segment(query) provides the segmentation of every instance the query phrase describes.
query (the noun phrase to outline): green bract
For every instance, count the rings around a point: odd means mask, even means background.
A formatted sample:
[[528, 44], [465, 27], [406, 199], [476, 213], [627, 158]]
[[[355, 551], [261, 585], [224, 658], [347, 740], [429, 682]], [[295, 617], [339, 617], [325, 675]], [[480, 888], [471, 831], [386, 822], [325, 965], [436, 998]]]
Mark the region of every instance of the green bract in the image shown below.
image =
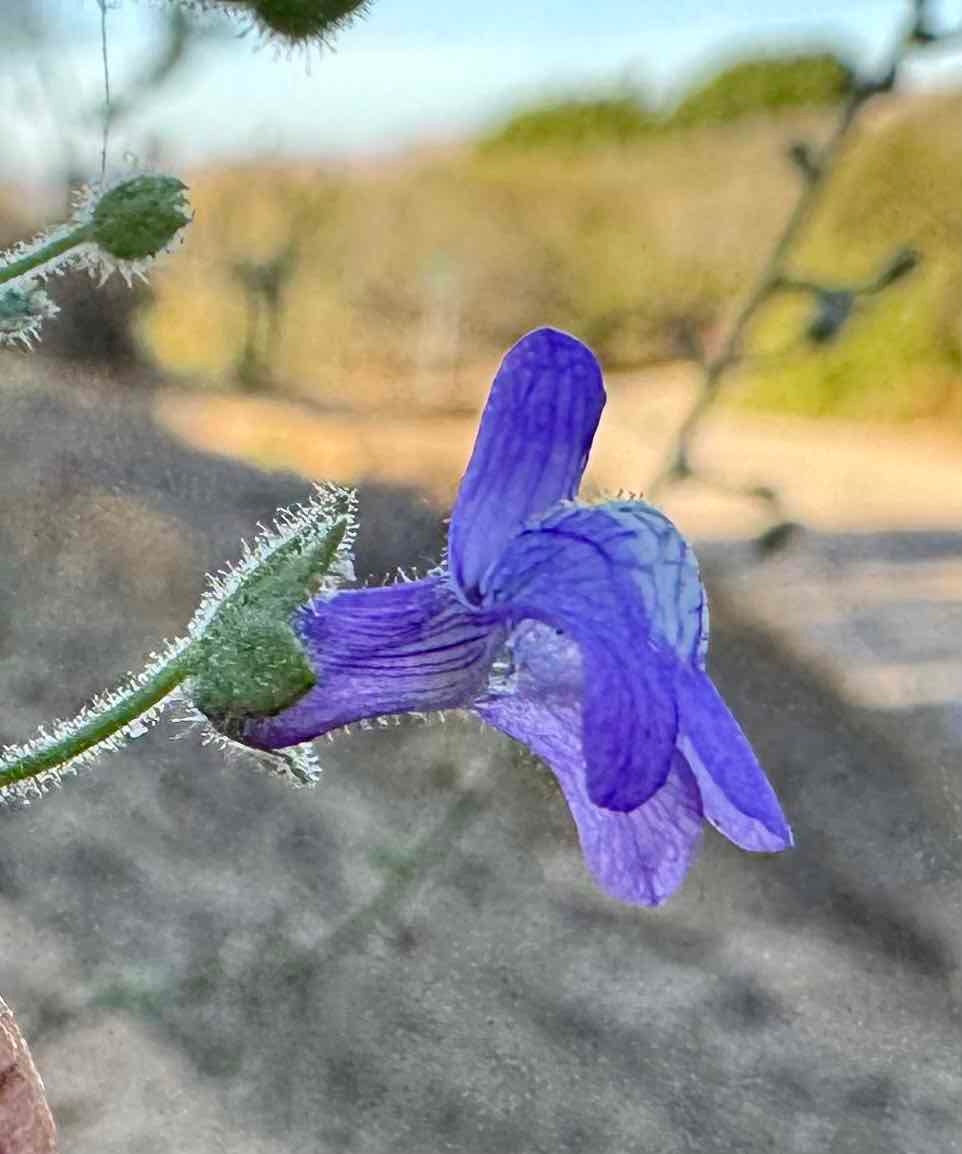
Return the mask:
[[323, 539], [305, 542], [298, 536], [281, 546], [222, 603], [199, 640], [194, 658], [191, 696], [193, 704], [225, 731], [248, 715], [272, 715], [293, 704], [316, 684], [316, 675], [290, 622], [295, 611], [305, 605], [316, 591], [317, 577], [326, 573], [336, 555], [347, 526], [343, 520], [335, 524]]

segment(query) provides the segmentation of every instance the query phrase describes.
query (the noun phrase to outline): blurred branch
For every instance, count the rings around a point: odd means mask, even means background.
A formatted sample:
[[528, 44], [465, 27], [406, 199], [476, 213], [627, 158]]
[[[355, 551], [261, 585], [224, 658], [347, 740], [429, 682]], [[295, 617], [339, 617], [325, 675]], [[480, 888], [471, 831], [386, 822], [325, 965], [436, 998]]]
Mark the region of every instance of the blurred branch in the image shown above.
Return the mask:
[[[202, 42], [223, 34], [218, 27], [200, 27], [194, 24], [186, 13], [176, 5], [172, 5], [167, 15], [163, 41], [157, 47], [156, 54], [148, 60], [142, 73], [130, 81], [126, 92], [112, 94], [110, 105], [110, 122], [114, 124], [134, 113], [145, 99], [168, 82], [188, 63], [193, 52]], [[103, 115], [102, 103], [98, 102], [87, 110], [85, 119], [95, 122]]]
[[829, 286], [823, 283], [794, 277], [786, 273], [779, 277], [773, 287], [773, 291], [806, 293], [816, 297], [830, 293], [847, 294], [854, 298], [874, 295], [898, 281], [915, 269], [921, 258], [921, 254], [915, 249], [904, 247], [897, 250], [874, 277], [867, 281], [844, 285]]
[[873, 279], [860, 285], [829, 286], [794, 278], [788, 268], [790, 256], [823, 195], [839, 157], [863, 109], [876, 96], [893, 90], [905, 58], [919, 43], [932, 44], [949, 35], [931, 30], [928, 0], [913, 0], [912, 20], [898, 40], [887, 68], [875, 78], [856, 79], [825, 142], [819, 146], [800, 141], [792, 145], [788, 154], [798, 170], [801, 184], [796, 202], [762, 270], [733, 319], [719, 350], [707, 357], [694, 341], [691, 350], [703, 368], [698, 394], [676, 434], [666, 459], [647, 490], [652, 498], [670, 484], [695, 477], [714, 487], [767, 501], [775, 517], [782, 514], [775, 491], [759, 486], [742, 487], [730, 485], [692, 463], [692, 443], [702, 421], [717, 399], [729, 371], [743, 360], [746, 334], [759, 311], [777, 293], [790, 291], [811, 293], [817, 307], [808, 327], [807, 337], [816, 343], [832, 339], [841, 329], [858, 299], [881, 291], [910, 272], [919, 261], [916, 251], [900, 248]]
[[428, 871], [443, 864], [459, 838], [484, 809], [484, 795], [477, 789], [468, 788], [456, 794], [448, 804], [440, 821], [434, 829], [422, 837], [408, 853], [397, 856], [386, 862], [387, 878], [371, 899], [337, 925], [320, 945], [321, 956], [326, 959], [359, 946], [378, 923], [397, 913], [403, 900], [421, 885]]
[[925, 46], [933, 44], [948, 43], [962, 38], [962, 22], [956, 28], [944, 29], [934, 29], [931, 23], [930, 0], [913, 0], [913, 22], [909, 34], [912, 44], [918, 46]]
[[781, 276], [773, 286], [772, 292], [805, 294], [812, 298], [814, 307], [804, 335], [811, 344], [824, 344], [835, 340], [841, 333], [861, 299], [873, 296], [901, 280], [917, 267], [922, 255], [915, 249], [901, 248], [895, 252], [876, 275], [869, 280], [852, 284], [831, 285], [786, 275]]
[[290, 206], [291, 221], [286, 242], [278, 252], [265, 260], [237, 259], [231, 263], [231, 273], [241, 286], [245, 295], [246, 317], [243, 345], [235, 367], [235, 377], [243, 388], [252, 392], [266, 389], [274, 385], [274, 368], [282, 336], [286, 292], [296, 274], [306, 240], [316, 231], [323, 209], [305, 196]]

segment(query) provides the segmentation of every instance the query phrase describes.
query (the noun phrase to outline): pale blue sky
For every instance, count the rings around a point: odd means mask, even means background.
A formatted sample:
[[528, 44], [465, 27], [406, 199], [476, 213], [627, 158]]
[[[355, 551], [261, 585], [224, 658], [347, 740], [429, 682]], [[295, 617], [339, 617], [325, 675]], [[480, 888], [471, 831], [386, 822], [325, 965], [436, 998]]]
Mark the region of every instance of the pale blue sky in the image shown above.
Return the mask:
[[[334, 54], [289, 60], [269, 47], [258, 50], [251, 38], [214, 44], [200, 51], [188, 75], [153, 101], [148, 111], [115, 136], [112, 156], [118, 162], [127, 148], [142, 153], [148, 133], [161, 140], [171, 162], [228, 156], [395, 151], [414, 143], [448, 140], [476, 128], [516, 103], [543, 91], [599, 87], [628, 75], [665, 96], [720, 57], [765, 47], [831, 45], [867, 65], [885, 53], [908, 7], [904, 0], [637, 0], [556, 0], [540, 3], [517, 0], [376, 0], [367, 19], [341, 36]], [[57, 49], [54, 70], [69, 106], [95, 105], [100, 91], [99, 11], [94, 0], [35, 0], [48, 27], [70, 26], [70, 38]], [[32, 173], [55, 145], [56, 135], [24, 53], [18, 53], [19, 69], [6, 70], [0, 89], [27, 75], [27, 114], [5, 125], [0, 178]], [[145, 0], [120, 0], [109, 15], [111, 63], [115, 90], [122, 91], [124, 76], [148, 55], [159, 30], [159, 8]], [[96, 133], [70, 132], [74, 149], [97, 159]], [[940, 16], [949, 21], [962, 20], [962, 0], [942, 0]], [[922, 81], [938, 71], [937, 62], [917, 74]], [[10, 108], [8, 92], [0, 91], [0, 99]]]

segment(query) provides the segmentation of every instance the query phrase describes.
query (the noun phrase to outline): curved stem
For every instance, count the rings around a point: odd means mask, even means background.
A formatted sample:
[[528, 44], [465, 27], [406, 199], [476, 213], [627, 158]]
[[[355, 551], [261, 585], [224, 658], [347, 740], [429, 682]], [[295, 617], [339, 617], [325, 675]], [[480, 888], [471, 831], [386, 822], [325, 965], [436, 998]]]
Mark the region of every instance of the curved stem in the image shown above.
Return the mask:
[[[0, 790], [64, 766], [101, 747], [113, 749], [145, 729], [132, 729], [137, 720], [149, 721], [153, 710], [187, 678], [210, 679], [225, 662], [238, 670], [251, 658], [243, 643], [248, 612], [261, 621], [259, 614], [265, 609], [284, 622], [317, 591], [314, 584], [335, 562], [350, 526], [347, 515], [326, 526], [322, 537], [304, 539], [323, 507], [312, 503], [295, 515], [287, 513], [289, 537], [276, 536], [268, 548], [262, 541], [259, 554], [248, 551], [247, 570], [234, 575], [232, 587], [211, 595], [220, 601], [200, 626], [195, 618], [188, 630], [188, 640], [177, 643], [124, 688], [106, 695], [81, 711], [71, 722], [57, 722], [51, 735], [43, 731], [38, 739], [0, 751]], [[238, 676], [231, 688], [234, 698], [242, 703], [252, 681]], [[255, 687], [260, 688], [264, 669], [254, 670]], [[214, 685], [223, 692], [223, 684], [214, 678]]]
[[39, 745], [33, 744], [7, 758], [0, 756], [0, 789], [41, 774], [48, 770], [64, 765], [122, 731], [159, 703], [192, 673], [192, 646], [162, 665], [146, 682], [134, 686], [88, 717], [82, 714], [62, 737]]

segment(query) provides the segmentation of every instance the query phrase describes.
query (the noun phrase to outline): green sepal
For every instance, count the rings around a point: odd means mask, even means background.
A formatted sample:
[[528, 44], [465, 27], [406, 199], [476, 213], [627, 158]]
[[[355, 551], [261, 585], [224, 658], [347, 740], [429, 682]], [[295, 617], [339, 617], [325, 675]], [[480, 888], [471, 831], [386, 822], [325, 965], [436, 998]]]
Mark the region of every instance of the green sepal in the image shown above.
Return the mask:
[[309, 602], [336, 556], [348, 523], [339, 520], [322, 539], [306, 542], [296, 536], [281, 546], [252, 571], [222, 603], [196, 644], [192, 659], [191, 697], [194, 705], [223, 730], [234, 729], [243, 718], [270, 716], [290, 707], [317, 684], [317, 676], [291, 623], [294, 613]]
[[207, 653], [208, 659], [192, 683], [193, 704], [207, 715], [213, 717], [273, 715], [293, 704], [316, 684], [316, 676], [293, 630], [285, 623], [256, 615], [244, 619], [228, 644], [209, 646]]

